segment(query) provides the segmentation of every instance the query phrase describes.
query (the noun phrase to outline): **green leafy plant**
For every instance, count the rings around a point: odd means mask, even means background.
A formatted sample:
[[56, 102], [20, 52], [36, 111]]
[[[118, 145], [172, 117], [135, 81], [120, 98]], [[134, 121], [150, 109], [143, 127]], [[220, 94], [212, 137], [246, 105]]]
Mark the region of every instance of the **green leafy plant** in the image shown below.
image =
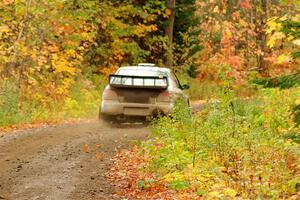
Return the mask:
[[205, 108], [193, 116], [189, 115], [184, 104], [178, 103], [172, 117], [161, 117], [155, 122], [153, 129], [154, 139], [144, 144], [145, 150], [150, 156], [150, 170], [160, 175], [162, 180], [173, 189], [201, 188], [199, 195], [204, 195], [211, 199], [218, 198], [233, 198], [238, 196], [244, 198], [280, 198], [294, 195], [298, 190], [300, 164], [298, 158], [300, 154], [300, 148], [294, 136], [299, 130], [295, 125], [291, 111], [292, 107], [300, 94], [299, 87], [286, 90], [274, 89], [264, 89], [251, 99], [239, 99], [232, 90], [230, 86], [226, 87], [226, 83], [219, 97], [219, 102], [208, 102]]

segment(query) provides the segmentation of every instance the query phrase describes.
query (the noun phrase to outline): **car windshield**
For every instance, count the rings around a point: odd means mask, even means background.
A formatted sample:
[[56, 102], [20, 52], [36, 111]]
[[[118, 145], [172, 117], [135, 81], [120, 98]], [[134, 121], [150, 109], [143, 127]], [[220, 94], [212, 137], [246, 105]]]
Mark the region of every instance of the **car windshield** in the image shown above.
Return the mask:
[[143, 76], [147, 77], [152, 76], [167, 76], [167, 73], [165, 72], [160, 71], [151, 69], [137, 69], [135, 68], [131, 69], [128, 68], [124, 69], [120, 69], [117, 74], [120, 75], [138, 76]]

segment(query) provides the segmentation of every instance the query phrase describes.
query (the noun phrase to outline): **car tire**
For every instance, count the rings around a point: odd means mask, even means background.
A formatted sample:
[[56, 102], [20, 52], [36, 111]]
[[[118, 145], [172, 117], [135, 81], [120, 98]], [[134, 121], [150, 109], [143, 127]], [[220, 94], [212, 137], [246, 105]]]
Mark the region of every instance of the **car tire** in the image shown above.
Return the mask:
[[107, 115], [100, 112], [99, 114], [99, 118], [100, 122], [101, 122], [107, 125], [113, 125], [116, 121], [116, 120], [114, 116]]

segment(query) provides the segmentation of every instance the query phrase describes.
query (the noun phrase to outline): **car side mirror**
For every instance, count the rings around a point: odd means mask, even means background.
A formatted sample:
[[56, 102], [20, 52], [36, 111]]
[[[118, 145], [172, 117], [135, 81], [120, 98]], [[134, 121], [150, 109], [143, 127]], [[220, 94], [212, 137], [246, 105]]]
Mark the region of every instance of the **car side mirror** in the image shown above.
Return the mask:
[[186, 90], [190, 88], [190, 85], [186, 84], [182, 85], [181, 88], [182, 90]]

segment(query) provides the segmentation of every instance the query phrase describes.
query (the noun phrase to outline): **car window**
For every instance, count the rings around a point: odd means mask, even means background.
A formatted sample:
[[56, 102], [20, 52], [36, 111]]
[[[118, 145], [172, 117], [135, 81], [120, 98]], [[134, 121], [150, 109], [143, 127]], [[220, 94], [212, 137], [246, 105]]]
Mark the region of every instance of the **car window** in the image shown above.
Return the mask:
[[170, 76], [171, 80], [177, 88], [181, 88], [180, 85], [180, 84], [176, 76], [172, 71], [170, 74]]
[[145, 87], [143, 86], [154, 87], [161, 87], [163, 88], [168, 86], [167, 79], [168, 78], [155, 78], [149, 77], [141, 78], [133, 76], [129, 77], [125, 76], [125, 77], [114, 75], [116, 76], [111, 76], [110, 80], [110, 84], [112, 85], [119, 86], [138, 86]]

